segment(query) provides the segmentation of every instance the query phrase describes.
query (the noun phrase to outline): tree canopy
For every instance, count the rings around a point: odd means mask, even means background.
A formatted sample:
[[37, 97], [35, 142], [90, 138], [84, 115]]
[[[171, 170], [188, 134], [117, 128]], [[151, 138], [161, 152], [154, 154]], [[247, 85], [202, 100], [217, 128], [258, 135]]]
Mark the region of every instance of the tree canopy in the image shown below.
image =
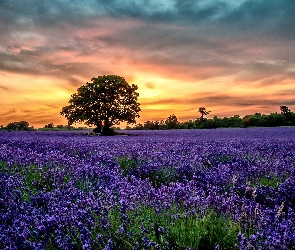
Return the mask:
[[140, 105], [137, 101], [139, 95], [136, 91], [138, 88], [135, 84], [129, 85], [124, 78], [116, 75], [105, 75], [92, 78], [90, 83], [88, 82], [77, 89], [77, 93], [72, 94], [67, 106], [63, 107], [61, 113], [68, 121], [69, 125], [78, 122], [84, 122], [88, 125], [93, 125], [96, 127], [95, 131], [105, 134], [111, 134], [111, 126], [121, 124], [119, 123], [125, 121], [129, 124], [135, 124], [141, 110]]
[[138, 124], [132, 129], [139, 130], [149, 130], [172, 129], [206, 129], [225, 128], [234, 127], [238, 128], [249, 127], [266, 127], [289, 126], [295, 126], [295, 113], [290, 110], [287, 106], [280, 106], [281, 113], [272, 113], [267, 115], [265, 114], [258, 113], [247, 115], [242, 118], [238, 115], [235, 115], [231, 117], [227, 117], [219, 118], [216, 116], [208, 120], [207, 115], [212, 111], [207, 111], [205, 107], [200, 107], [198, 111], [201, 115], [201, 117], [196, 119], [182, 122], [178, 122], [177, 118], [174, 114], [169, 116], [166, 120], [147, 121], [143, 124]]
[[198, 112], [201, 113], [200, 121], [202, 122], [207, 120], [207, 115], [212, 111], [207, 111], [205, 107], [200, 107]]
[[7, 125], [5, 128], [6, 130], [10, 130], [27, 131], [34, 130], [34, 128], [29, 126], [29, 123], [26, 121], [20, 121], [18, 122], [12, 122], [8, 124]]
[[166, 119], [165, 124], [168, 129], [176, 129], [179, 123], [177, 118], [174, 114], [172, 115], [171, 115]]

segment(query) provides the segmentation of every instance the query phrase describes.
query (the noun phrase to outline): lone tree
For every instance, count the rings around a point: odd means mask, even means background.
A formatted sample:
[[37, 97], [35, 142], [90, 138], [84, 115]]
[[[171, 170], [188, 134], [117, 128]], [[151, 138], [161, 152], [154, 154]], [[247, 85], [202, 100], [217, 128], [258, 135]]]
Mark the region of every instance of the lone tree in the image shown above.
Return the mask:
[[207, 115], [212, 111], [207, 111], [205, 107], [200, 107], [198, 112], [201, 113], [200, 121], [203, 122], [207, 120]]
[[85, 124], [95, 126], [94, 132], [103, 134], [104, 135], [110, 135], [114, 133], [110, 126], [121, 124], [120, 122], [125, 121], [129, 124], [136, 124], [135, 118], [139, 118], [140, 105], [137, 101], [139, 94], [135, 91], [139, 88], [133, 84], [130, 86], [123, 77], [115, 75], [105, 75], [92, 78], [90, 83], [88, 82], [77, 89], [77, 93], [71, 95], [68, 106], [63, 107], [61, 113], [68, 121], [69, 125], [78, 122], [85, 122]]

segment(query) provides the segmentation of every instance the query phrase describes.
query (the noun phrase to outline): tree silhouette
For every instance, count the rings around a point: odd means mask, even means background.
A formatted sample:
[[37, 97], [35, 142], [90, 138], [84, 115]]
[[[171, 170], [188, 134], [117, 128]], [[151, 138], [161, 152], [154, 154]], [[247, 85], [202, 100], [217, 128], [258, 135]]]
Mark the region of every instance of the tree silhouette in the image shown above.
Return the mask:
[[290, 124], [291, 125], [295, 125], [295, 113], [294, 113], [286, 106], [280, 106], [281, 114], [284, 115]]
[[207, 115], [212, 111], [207, 111], [205, 107], [200, 107], [198, 112], [201, 113], [201, 117], [199, 118], [201, 122], [203, 122], [207, 120]]
[[286, 116], [290, 115], [291, 113], [292, 115], [292, 111], [286, 106], [280, 106], [281, 114], [285, 115]]
[[29, 127], [29, 123], [26, 121], [21, 121], [17, 122], [12, 122], [8, 124], [7, 123], [6, 129], [9, 130], [13, 130], [24, 131], [33, 130], [33, 128], [31, 127]]
[[104, 75], [96, 78], [92, 78], [90, 83], [88, 82], [77, 89], [77, 93], [71, 95], [69, 102], [69, 105], [62, 108], [61, 114], [67, 118], [69, 126], [77, 122], [84, 122], [88, 125], [93, 125], [97, 128], [93, 131], [100, 132], [105, 135], [109, 135], [113, 133], [111, 126], [120, 124], [120, 122], [125, 121], [129, 124], [133, 124], [136, 123], [135, 118], [139, 117], [140, 105], [137, 101], [139, 95], [136, 91], [138, 88], [135, 84], [129, 85], [123, 77], [112, 75]]
[[166, 119], [165, 124], [168, 129], [176, 129], [179, 123], [177, 117], [173, 114], [171, 115]]

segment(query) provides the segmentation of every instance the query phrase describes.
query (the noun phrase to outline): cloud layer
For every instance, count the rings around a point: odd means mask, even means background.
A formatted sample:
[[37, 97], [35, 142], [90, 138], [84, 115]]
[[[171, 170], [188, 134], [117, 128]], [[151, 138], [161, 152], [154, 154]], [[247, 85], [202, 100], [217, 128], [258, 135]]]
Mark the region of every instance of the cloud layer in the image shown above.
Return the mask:
[[[41, 126], [51, 121], [55, 123], [66, 123], [58, 113], [62, 107], [66, 105], [70, 96], [78, 87], [97, 75], [116, 74], [125, 77], [127, 81], [138, 85], [143, 112], [139, 121], [166, 118], [173, 112], [181, 119], [194, 119], [197, 115], [198, 107], [204, 106], [211, 110], [211, 115], [242, 115], [258, 112], [266, 113], [279, 111], [279, 105], [287, 105], [295, 110], [294, 96], [295, 90], [295, 35], [294, 22], [295, 2], [288, 0], [261, 0], [257, 1], [243, 0], [210, 1], [154, 0], [145, 1], [133, 0], [122, 1], [118, 0], [70, 0], [34, 1], [0, 0], [0, 89], [2, 113], [0, 119], [0, 124], [5, 124], [11, 121], [27, 119], [29, 113], [31, 125]], [[45, 112], [22, 112], [26, 110], [43, 110], [50, 105], [55, 107]]]

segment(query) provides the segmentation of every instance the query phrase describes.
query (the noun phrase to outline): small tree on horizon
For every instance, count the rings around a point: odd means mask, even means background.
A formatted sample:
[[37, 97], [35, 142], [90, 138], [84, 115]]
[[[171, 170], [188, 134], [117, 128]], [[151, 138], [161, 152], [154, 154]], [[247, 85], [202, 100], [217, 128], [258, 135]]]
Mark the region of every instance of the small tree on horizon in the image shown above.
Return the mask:
[[137, 101], [139, 95], [136, 91], [138, 88], [135, 84], [129, 85], [124, 78], [116, 75], [104, 75], [96, 78], [92, 78], [90, 83], [88, 82], [77, 89], [77, 93], [71, 95], [68, 106], [63, 107], [61, 113], [68, 120], [68, 124], [71, 125], [77, 122], [84, 122], [88, 125], [93, 125], [96, 127], [93, 131], [100, 133], [100, 132], [104, 135], [109, 135], [113, 133], [111, 126], [121, 124], [119, 123], [125, 121], [129, 124], [135, 124], [141, 110]]
[[280, 110], [282, 115], [284, 115], [290, 124], [291, 125], [295, 125], [295, 113], [292, 112], [287, 106], [283, 105], [284, 106], [280, 106]]
[[54, 128], [54, 124], [52, 123], [48, 123], [50, 124], [47, 124], [43, 127], [46, 128]]
[[201, 113], [200, 121], [203, 122], [207, 120], [207, 115], [212, 111], [207, 111], [205, 107], [200, 107], [198, 112]]
[[284, 106], [280, 106], [280, 108], [281, 114], [286, 115], [292, 114], [292, 112], [287, 106], [283, 105]]
[[34, 128], [29, 126], [29, 122], [25, 121], [21, 121], [17, 122], [12, 122], [6, 125], [5, 129], [10, 130], [27, 131], [34, 130]]
[[169, 129], [176, 129], [179, 123], [177, 118], [176, 115], [173, 114], [171, 115], [166, 119], [165, 124], [168, 130]]

